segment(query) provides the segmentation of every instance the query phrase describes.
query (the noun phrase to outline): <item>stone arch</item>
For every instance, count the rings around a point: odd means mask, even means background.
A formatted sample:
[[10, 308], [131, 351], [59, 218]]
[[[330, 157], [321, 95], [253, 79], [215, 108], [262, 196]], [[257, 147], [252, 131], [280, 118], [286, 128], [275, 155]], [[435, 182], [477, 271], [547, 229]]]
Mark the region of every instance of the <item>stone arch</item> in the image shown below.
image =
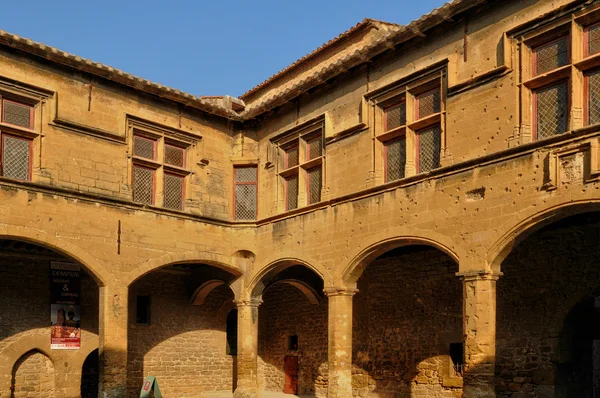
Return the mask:
[[197, 251], [187, 251], [185, 252], [171, 253], [158, 257], [150, 259], [134, 267], [130, 272], [125, 282], [128, 287], [134, 282], [152, 271], [165, 266], [170, 265], [189, 263], [200, 263], [210, 265], [228, 272], [238, 278], [243, 275], [243, 272], [233, 264], [230, 257], [222, 254]]
[[459, 246], [455, 244], [448, 238], [442, 235], [429, 231], [423, 231], [418, 234], [394, 235], [383, 238], [377, 236], [368, 240], [366, 245], [359, 247], [354, 254], [350, 254], [351, 261], [341, 274], [342, 280], [338, 282], [342, 286], [355, 287], [358, 280], [367, 266], [378, 257], [386, 252], [403, 246], [420, 245], [430, 246], [443, 252], [453, 259], [460, 267], [462, 259], [466, 258], [466, 254]]
[[500, 272], [501, 265], [504, 260], [510, 253], [514, 247], [540, 229], [559, 220], [575, 215], [589, 212], [600, 211], [600, 200], [587, 200], [583, 201], [575, 201], [561, 204], [549, 207], [530, 216], [510, 226], [492, 246], [486, 255], [486, 261], [489, 268], [494, 271]]
[[302, 280], [298, 279], [284, 279], [286, 280], [281, 280], [274, 283], [271, 286], [278, 284], [286, 284], [290, 285], [294, 287], [304, 294], [310, 303], [311, 304], [316, 305], [320, 304], [321, 300], [318, 292], [309, 284]]
[[23, 227], [7, 225], [0, 225], [0, 239], [18, 240], [45, 247], [63, 255], [79, 263], [88, 271], [99, 287], [103, 287], [110, 278], [110, 273], [98, 260], [89, 254], [89, 251], [83, 249], [76, 245], [41, 231]]
[[[226, 285], [232, 288], [226, 281], [219, 279], [212, 279], [205, 282], [198, 287], [193, 293], [190, 299], [190, 303], [194, 305], [203, 305], [206, 299], [211, 292], [215, 289], [222, 285]], [[232, 287], [233, 294], [236, 294]]]
[[13, 398], [23, 398], [30, 397], [32, 393], [36, 396], [53, 397], [55, 390], [55, 377], [54, 364], [50, 357], [37, 349], [33, 349], [22, 355], [15, 363], [12, 369], [11, 391]]
[[264, 291], [269, 286], [269, 282], [280, 273], [291, 267], [300, 265], [318, 276], [323, 281], [327, 280], [321, 270], [310, 263], [299, 258], [291, 257], [283, 257], [271, 262], [258, 273], [254, 277], [247, 286], [246, 292], [253, 297], [260, 297]]
[[55, 362], [54, 353], [50, 348], [50, 340], [48, 330], [44, 328], [33, 331], [29, 331], [18, 338], [0, 352], [0, 374], [10, 375], [17, 361], [29, 352], [36, 351], [41, 353], [47, 357], [53, 362]]

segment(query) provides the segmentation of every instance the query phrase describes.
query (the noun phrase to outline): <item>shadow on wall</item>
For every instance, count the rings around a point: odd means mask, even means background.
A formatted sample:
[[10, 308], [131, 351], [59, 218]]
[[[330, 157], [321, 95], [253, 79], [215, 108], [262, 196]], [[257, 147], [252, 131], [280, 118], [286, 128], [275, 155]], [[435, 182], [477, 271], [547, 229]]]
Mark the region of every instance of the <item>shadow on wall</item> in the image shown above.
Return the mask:
[[11, 398], [23, 398], [35, 396], [51, 398], [55, 396], [55, 382], [54, 384], [55, 375], [54, 366], [49, 358], [38, 350], [32, 350], [24, 355], [14, 364], [12, 373], [11, 388]]
[[128, 396], [137, 397], [144, 378], [149, 375], [158, 377], [162, 394], [179, 398], [194, 397], [204, 391], [231, 391], [234, 383], [235, 357], [227, 354], [226, 323], [228, 313], [233, 306], [233, 293], [227, 284], [215, 288], [207, 297], [203, 305], [194, 305], [189, 301], [195, 285], [189, 283], [193, 277], [189, 271], [185, 269], [166, 269], [153, 271], [133, 283], [130, 287], [128, 350]]

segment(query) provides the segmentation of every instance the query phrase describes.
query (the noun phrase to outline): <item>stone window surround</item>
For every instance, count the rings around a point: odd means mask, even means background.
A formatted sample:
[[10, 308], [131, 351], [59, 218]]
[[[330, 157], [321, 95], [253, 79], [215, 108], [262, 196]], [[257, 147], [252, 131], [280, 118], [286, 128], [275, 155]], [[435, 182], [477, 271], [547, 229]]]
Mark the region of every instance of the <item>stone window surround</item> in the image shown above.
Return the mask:
[[[418, 132], [436, 126], [440, 126], [440, 166], [443, 166], [446, 153], [446, 101], [448, 84], [447, 79], [447, 68], [445, 64], [424, 69], [413, 74], [406, 79], [397, 82], [385, 88], [385, 90], [367, 98], [374, 106], [375, 164], [377, 185], [390, 182], [387, 177], [387, 160], [386, 145], [404, 137], [406, 141], [406, 161], [404, 178], [419, 175], [418, 164]], [[440, 111], [420, 118], [418, 114], [418, 96], [440, 89]], [[403, 103], [406, 107], [406, 124], [392, 129], [387, 129], [387, 116], [386, 111]]]
[[[540, 89], [553, 86], [562, 82], [568, 82], [568, 99], [567, 126], [566, 133], [579, 129], [588, 125], [587, 109], [588, 107], [587, 76], [590, 72], [597, 71], [600, 66], [600, 53], [589, 55], [587, 45], [587, 29], [600, 24], [600, 5], [580, 11], [568, 13], [562, 17], [540, 22], [531, 27], [519, 28], [510, 34], [514, 45], [515, 65], [520, 65], [518, 72], [518, 85], [520, 102], [519, 111], [520, 115], [519, 138], [516, 144], [523, 144], [537, 140], [536, 127], [535, 93]], [[568, 41], [568, 59], [567, 64], [550, 71], [535, 75], [535, 49], [566, 37]]]
[[[271, 143], [275, 149], [277, 173], [277, 207], [278, 213], [289, 212], [315, 203], [310, 203], [309, 196], [310, 192], [309, 185], [309, 170], [317, 167], [321, 167], [321, 200], [323, 200], [323, 193], [326, 179], [325, 178], [326, 173], [325, 168], [326, 157], [325, 140], [325, 122], [324, 117], [319, 117], [308, 121], [272, 139]], [[293, 209], [288, 209], [287, 196], [287, 186], [286, 179], [291, 176], [297, 176], [298, 182], [298, 194], [297, 207]], [[287, 168], [287, 150], [291, 147], [298, 147], [298, 164], [294, 166]], [[309, 158], [309, 148], [307, 144], [319, 138], [321, 139], [321, 155], [316, 157]]]
[[[127, 140], [129, 148], [128, 155], [129, 160], [128, 183], [132, 190], [132, 201], [133, 199], [133, 183], [134, 167], [141, 167], [153, 170], [154, 174], [152, 206], [160, 204], [160, 207], [164, 207], [164, 179], [166, 174], [174, 175], [183, 178], [182, 197], [182, 209], [170, 209], [168, 210], [184, 211], [185, 207], [186, 192], [189, 192], [190, 178], [187, 177], [193, 173], [190, 167], [194, 163], [192, 147], [196, 142], [196, 140], [180, 133], [155, 124], [135, 119], [128, 118], [128, 131]], [[150, 159], [135, 155], [133, 151], [134, 137], [139, 137], [153, 141], [155, 145], [154, 159]], [[183, 159], [184, 157], [183, 167], [171, 165], [165, 162], [165, 148], [168, 146], [173, 146], [184, 150]]]

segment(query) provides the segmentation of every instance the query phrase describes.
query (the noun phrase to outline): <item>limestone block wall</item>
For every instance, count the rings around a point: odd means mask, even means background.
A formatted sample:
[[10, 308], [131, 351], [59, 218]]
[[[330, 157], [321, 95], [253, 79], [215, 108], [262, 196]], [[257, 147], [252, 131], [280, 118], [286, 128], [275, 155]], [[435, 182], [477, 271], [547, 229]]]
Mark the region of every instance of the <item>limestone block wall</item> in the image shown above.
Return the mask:
[[428, 397], [462, 397], [461, 378], [453, 371], [449, 353], [449, 343], [462, 343], [462, 286], [455, 274], [458, 265], [445, 254], [437, 250], [421, 246], [393, 250], [369, 265], [357, 283], [359, 291], [355, 296], [353, 303], [353, 384], [355, 395], [361, 397], [415, 396], [426, 393]]
[[[135, 282], [130, 289], [130, 304], [128, 346], [128, 371], [129, 397], [138, 397], [144, 378], [150, 375], [157, 377], [163, 395], [185, 398], [198, 396], [203, 391], [232, 391], [235, 357], [226, 354], [226, 317], [229, 309], [233, 308], [233, 294], [227, 286], [218, 287], [208, 296], [204, 305], [196, 307], [190, 303], [189, 287], [186, 283], [189, 278], [185, 273], [173, 274], [156, 271]], [[150, 324], [136, 324], [136, 295], [150, 295]]]
[[52, 398], [55, 396], [54, 385], [54, 367], [49, 358], [40, 352], [36, 351], [31, 351], [23, 356], [15, 365], [13, 373], [12, 391], [14, 398], [33, 398], [42, 396]]
[[[267, 289], [263, 296], [264, 301], [259, 308], [259, 383], [265, 391], [271, 391], [282, 392], [284, 388], [284, 359], [286, 355], [298, 357], [298, 394], [303, 395], [314, 395], [318, 397], [326, 397], [327, 379], [327, 349], [328, 345], [327, 336], [327, 300], [323, 298], [320, 304], [311, 304], [303, 293], [293, 286], [280, 283]], [[298, 350], [289, 350], [289, 338], [293, 335], [298, 336]]]

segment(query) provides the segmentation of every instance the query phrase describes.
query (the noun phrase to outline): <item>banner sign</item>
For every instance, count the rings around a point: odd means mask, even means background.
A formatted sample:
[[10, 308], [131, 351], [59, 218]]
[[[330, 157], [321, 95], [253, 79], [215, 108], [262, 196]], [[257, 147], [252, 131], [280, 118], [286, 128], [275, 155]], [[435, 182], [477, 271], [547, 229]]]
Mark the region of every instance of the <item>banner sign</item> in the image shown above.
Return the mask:
[[79, 349], [81, 344], [80, 313], [80, 266], [76, 264], [61, 262], [51, 262], [50, 273], [50, 293], [51, 315], [51, 349]]

